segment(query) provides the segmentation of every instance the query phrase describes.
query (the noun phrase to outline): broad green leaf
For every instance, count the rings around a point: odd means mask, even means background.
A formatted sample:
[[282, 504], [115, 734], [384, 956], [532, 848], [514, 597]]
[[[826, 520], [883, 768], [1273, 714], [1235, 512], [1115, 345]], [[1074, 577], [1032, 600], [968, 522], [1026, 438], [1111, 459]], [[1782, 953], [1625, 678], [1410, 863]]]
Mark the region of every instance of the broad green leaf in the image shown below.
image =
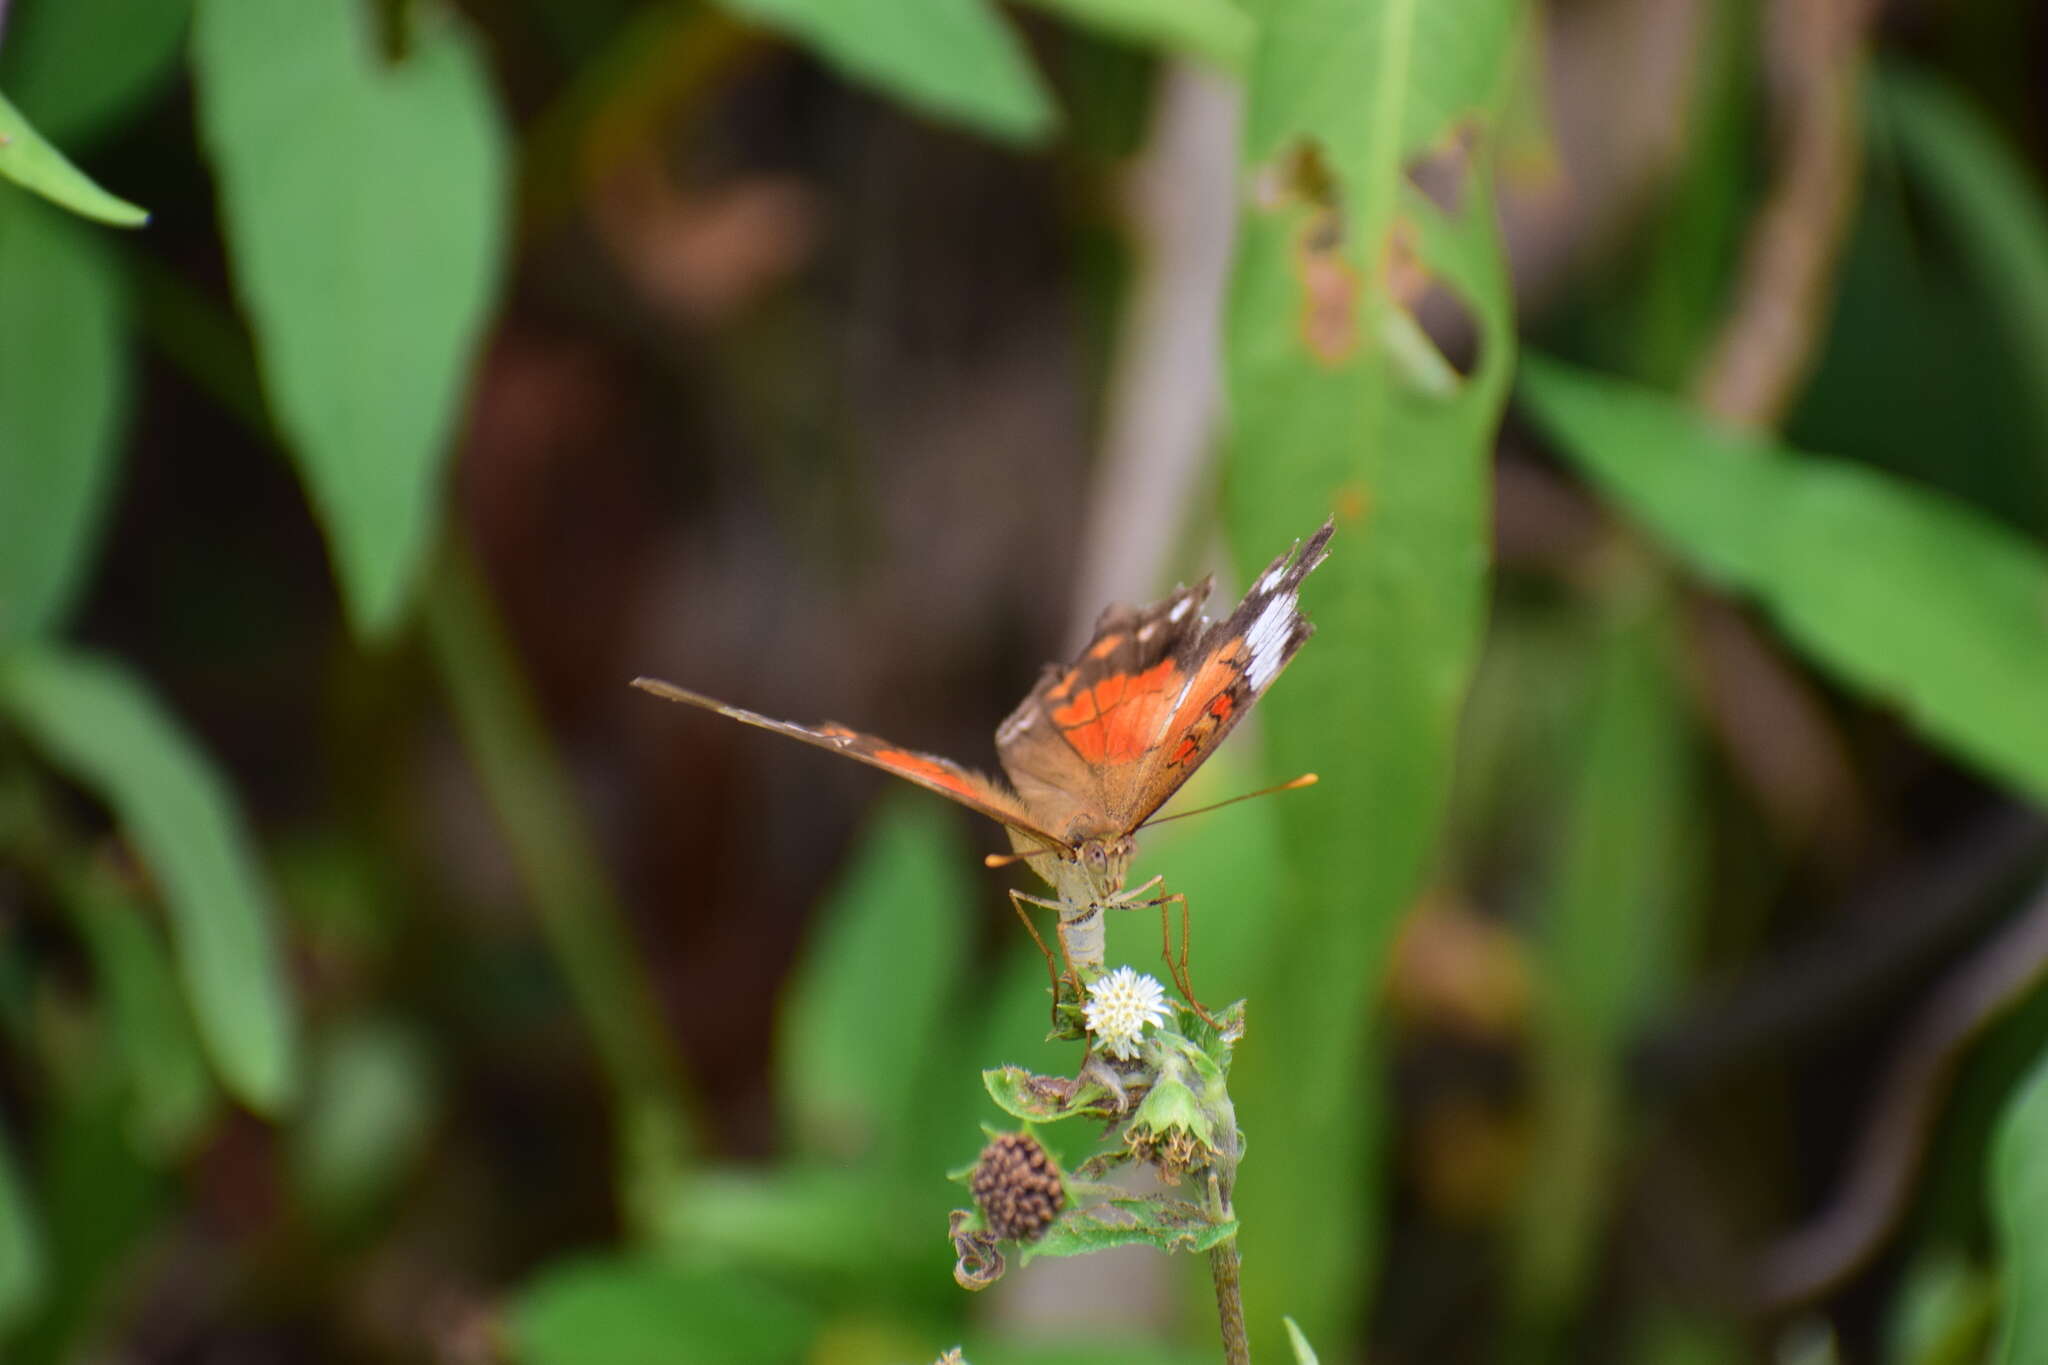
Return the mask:
[[79, 935], [91, 957], [125, 1067], [132, 1108], [128, 1127], [142, 1153], [166, 1161], [185, 1154], [214, 1113], [216, 1097], [184, 1000], [180, 996], [159, 935], [137, 902], [108, 870], [90, 866], [72, 879], [65, 892]]
[[2048, 1358], [2048, 1053], [2044, 1055], [2010, 1101], [1997, 1131], [1989, 1174], [1990, 1196], [2003, 1260], [2004, 1302], [1997, 1359], [2003, 1365], [2027, 1365]]
[[[1285, 849], [1269, 919], [1274, 966], [1252, 991], [1235, 1099], [1251, 1148], [1237, 1202], [1247, 1211], [1245, 1301], [1261, 1354], [1281, 1353], [1280, 1318], [1291, 1311], [1314, 1340], [1338, 1344], [1365, 1314], [1359, 1297], [1377, 1254], [1381, 1112], [1336, 1102], [1372, 1073], [1369, 1007], [1401, 913], [1420, 890], [1440, 829], [1458, 714], [1482, 633], [1488, 552], [1488, 461], [1515, 345], [1490, 182], [1521, 7], [1509, 0], [1266, 0], [1248, 7], [1258, 32], [1246, 79], [1246, 152], [1252, 209], [1244, 219], [1225, 339], [1232, 430], [1225, 499], [1233, 548], [1248, 575], [1334, 512], [1339, 530], [1303, 597], [1319, 632], [1262, 704], [1275, 774], [1318, 770], [1322, 785], [1275, 802]], [[1419, 281], [1433, 283], [1469, 320], [1477, 358], [1446, 394], [1397, 350]], [[1272, 1131], [1314, 1162], [1261, 1161], [1259, 1134]], [[1426, 196], [1409, 173], [1428, 160], [1441, 193]]]
[[0, 175], [77, 214], [116, 226], [135, 227], [147, 222], [148, 212], [108, 193], [75, 167], [63, 154], [41, 136], [13, 104], [0, 95]]
[[471, 363], [488, 315], [503, 256], [508, 174], [507, 139], [480, 53], [467, 27], [438, 8], [421, 14], [406, 61], [389, 65], [374, 48], [371, 9], [353, 0], [199, 0], [193, 36], [201, 129], [217, 178], [238, 293], [251, 320], [268, 401], [295, 457], [324, 531], [353, 626], [364, 637], [382, 636], [396, 625], [424, 568], [438, 522], [443, 476]]
[[1976, 279], [1977, 289], [2017, 356], [2035, 418], [2034, 443], [2048, 446], [2048, 205], [2034, 172], [2002, 139], [1995, 127], [1958, 91], [1932, 77], [1898, 69], [1884, 73], [1877, 92], [1910, 174], [1929, 190], [1918, 202], [1945, 224]]
[[123, 284], [114, 262], [87, 229], [10, 186], [0, 189], [0, 356], [0, 645], [53, 631], [62, 624], [90, 568], [114, 479], [127, 404], [126, 310]]
[[4, 1341], [36, 1306], [45, 1289], [45, 1269], [39, 1222], [31, 1207], [18, 1168], [7, 1145], [4, 1133], [0, 1133], [0, 1341]]
[[788, 987], [777, 1048], [778, 1092], [804, 1151], [850, 1157], [881, 1149], [899, 1156], [919, 1124], [928, 1060], [949, 1037], [961, 992], [968, 931], [981, 901], [967, 875], [972, 862], [947, 811], [926, 798], [891, 797], [827, 906], [806, 956]]
[[350, 1018], [316, 1042], [309, 1057], [306, 1096], [293, 1131], [293, 1173], [298, 1191], [307, 1206], [332, 1229], [381, 1216], [385, 1202], [423, 1149], [437, 1108], [432, 1062], [420, 1037], [388, 1018]]
[[1032, 0], [1038, 7], [1064, 15], [1077, 23], [1118, 38], [1189, 52], [1234, 70], [1240, 66], [1250, 46], [1253, 28], [1249, 16], [1234, 0]]
[[0, 665], [0, 707], [50, 762], [109, 806], [155, 880], [169, 908], [180, 973], [203, 1043], [227, 1088], [258, 1111], [275, 1114], [289, 1103], [295, 1084], [291, 1003], [275, 936], [274, 907], [248, 830], [222, 775], [141, 683], [111, 661], [53, 649], [19, 650]]
[[1516, 1244], [1515, 1294], [1534, 1334], [1558, 1329], [1580, 1307], [1603, 1235], [1623, 1138], [1622, 1088], [1625, 1053], [1645, 1015], [1676, 979], [1687, 898], [1690, 768], [1684, 706], [1671, 667], [1667, 595], [1644, 568], [1642, 581], [1622, 583], [1608, 612], [1597, 670], [1568, 771], [1558, 786], [1565, 816], [1534, 950], [1542, 974], [1536, 1122]]
[[94, 139], [120, 123], [174, 80], [192, 0], [17, 0], [8, 10], [4, 48], [0, 46], [0, 84], [47, 137], [73, 145]]
[[790, 36], [851, 79], [873, 87], [921, 111], [1014, 143], [1034, 142], [1048, 135], [1056, 120], [1056, 112], [1019, 39], [990, 0], [722, 0], [727, 9]]
[[757, 1365], [761, 1362], [799, 1360], [816, 1327], [816, 1311], [806, 1303], [751, 1277], [726, 1272], [685, 1269], [654, 1258], [617, 1256], [580, 1259], [550, 1267], [522, 1291], [512, 1305], [506, 1323], [513, 1359], [520, 1365], [674, 1365], [681, 1359], [693, 1365]]
[[1930, 738], [1988, 775], [2039, 801], [2048, 798], [2048, 558], [2017, 535], [1941, 497], [1848, 462], [1793, 453], [1717, 429], [1674, 398], [1532, 358], [1524, 363], [1524, 389], [1532, 414], [1592, 480], [1707, 578], [1761, 600], [1793, 642], [1842, 681], [1899, 710]]

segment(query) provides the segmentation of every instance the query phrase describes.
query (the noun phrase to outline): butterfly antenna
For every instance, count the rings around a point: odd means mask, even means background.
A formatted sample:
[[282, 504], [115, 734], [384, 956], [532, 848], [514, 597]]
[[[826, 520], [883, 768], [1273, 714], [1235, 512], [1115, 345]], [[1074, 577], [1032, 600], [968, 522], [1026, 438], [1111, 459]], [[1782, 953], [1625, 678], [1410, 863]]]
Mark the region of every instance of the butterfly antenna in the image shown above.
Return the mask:
[[1148, 820], [1137, 828], [1148, 828], [1155, 825], [1206, 813], [1241, 801], [1315, 785], [1320, 780], [1316, 773], [1308, 772], [1286, 782], [1275, 786], [1244, 794], [1205, 806]]
[[1028, 860], [1028, 859], [1058, 851], [1051, 848], [1040, 848], [1024, 852], [1015, 852], [1004, 854], [989, 854], [984, 857], [984, 866], [991, 869], [1000, 868]]

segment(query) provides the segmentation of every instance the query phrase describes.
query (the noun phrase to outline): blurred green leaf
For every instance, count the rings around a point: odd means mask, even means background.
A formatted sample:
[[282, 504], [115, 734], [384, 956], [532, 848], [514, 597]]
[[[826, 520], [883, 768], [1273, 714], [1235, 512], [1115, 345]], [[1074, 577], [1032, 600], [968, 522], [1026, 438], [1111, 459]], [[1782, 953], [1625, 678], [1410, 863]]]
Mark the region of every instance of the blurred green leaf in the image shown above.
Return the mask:
[[124, 1087], [93, 1075], [49, 1115], [39, 1135], [35, 1183], [44, 1224], [47, 1292], [39, 1311], [5, 1353], [8, 1365], [73, 1365], [107, 1348], [101, 1335], [118, 1317], [122, 1291], [134, 1284], [128, 1273], [166, 1208], [171, 1185], [165, 1169], [141, 1157], [123, 1119], [128, 1097]]
[[116, 226], [135, 227], [148, 221], [148, 212], [106, 192], [76, 167], [37, 132], [13, 104], [0, 95], [0, 175], [79, 215]]
[[1290, 1316], [1283, 1319], [1291, 1349], [1297, 1365], [1319, 1365], [1318, 1357], [1294, 1320]]
[[1622, 1358], [1645, 1365], [1736, 1365], [1754, 1359], [1754, 1352], [1747, 1348], [1738, 1330], [1689, 1313], [1661, 1309], [1652, 1311], [1632, 1332], [1629, 1353]]
[[1996, 1280], [1955, 1248], [1920, 1252], [1909, 1264], [1891, 1304], [1886, 1358], [1895, 1365], [1974, 1365], [1985, 1360], [2001, 1297]]
[[1944, 223], [1974, 275], [1978, 293], [2004, 331], [2033, 405], [2035, 448], [2048, 447], [2048, 208], [2035, 173], [2004, 141], [1994, 126], [1959, 92], [1936, 78], [1900, 69], [1884, 71], [1876, 90], [1910, 174], [1927, 186], [1926, 207]]
[[8, 186], [0, 185], [0, 313], [0, 561], [0, 645], [60, 628], [90, 568], [118, 464], [118, 441], [127, 410], [126, 311], [122, 282], [114, 263], [88, 230]]
[[438, 1106], [431, 1058], [421, 1038], [392, 1019], [353, 1016], [342, 1021], [310, 1048], [306, 1092], [293, 1132], [293, 1172], [300, 1197], [323, 1223], [333, 1230], [380, 1217], [387, 1200], [424, 1148]]
[[[1251, 1022], [1237, 1074], [1237, 1112], [1252, 1142], [1237, 1202], [1247, 1210], [1244, 1296], [1260, 1353], [1279, 1354], [1281, 1314], [1294, 1313], [1314, 1340], [1340, 1343], [1363, 1317], [1362, 1290], [1377, 1254], [1381, 1113], [1332, 1102], [1372, 1072], [1368, 1006], [1401, 913], [1418, 892], [1438, 839], [1459, 711], [1481, 639], [1488, 559], [1488, 460], [1513, 357], [1510, 303], [1492, 199], [1497, 113], [1509, 90], [1520, 7], [1511, 0], [1269, 0], [1249, 8], [1259, 34], [1248, 68], [1245, 151], [1257, 200], [1243, 223], [1225, 350], [1233, 432], [1225, 494], [1232, 544], [1247, 575], [1334, 511], [1339, 532], [1303, 596], [1319, 631], [1262, 707], [1277, 775], [1319, 770], [1324, 783], [1276, 805], [1286, 839], [1270, 919], [1274, 968], [1248, 995]], [[1406, 308], [1390, 286], [1410, 274], [1429, 280], [1470, 326], [1476, 360], [1448, 394], [1420, 385], [1387, 344]], [[1278, 1132], [1315, 1162], [1262, 1161], [1258, 1134]], [[1425, 194], [1409, 172], [1427, 160], [1436, 194]]]
[[1622, 1072], [1626, 1051], [1646, 1011], [1677, 983], [1688, 890], [1696, 883], [1687, 857], [1692, 779], [1684, 705], [1668, 663], [1672, 647], [1666, 595], [1647, 565], [1623, 565], [1637, 576], [1613, 586], [1597, 670], [1561, 790], [1566, 812], [1534, 949], [1543, 984], [1542, 1030], [1537, 1045], [1540, 1094], [1517, 1240], [1516, 1295], [1537, 1332], [1559, 1328], [1582, 1301], [1606, 1228], [1608, 1204], [1622, 1139]]
[[952, 1032], [955, 1008], [963, 996], [967, 934], [981, 901], [966, 873], [972, 861], [949, 812], [926, 798], [891, 796], [823, 912], [811, 946], [788, 986], [777, 1049], [778, 1090], [802, 1150], [845, 1157], [878, 1150], [900, 1157], [911, 1138], [929, 1062]]
[[2048, 1358], [2048, 1054], [2044, 1054], [2010, 1101], [1998, 1127], [1989, 1173], [1990, 1195], [2003, 1262], [2004, 1301], [1997, 1358], [2001, 1365], [2028, 1365]]
[[[924, 1226], [906, 1215], [900, 1182], [878, 1177], [872, 1168], [789, 1164], [763, 1170], [712, 1170], [678, 1183], [660, 1218], [659, 1233], [663, 1246], [690, 1257], [693, 1264], [754, 1270], [781, 1276], [799, 1274], [874, 1284], [877, 1269], [923, 1253], [944, 1272], [943, 1214]], [[926, 1179], [937, 1186], [934, 1172], [925, 1172]]]
[[186, 1153], [213, 1115], [216, 1096], [183, 999], [179, 994], [157, 930], [145, 917], [142, 907], [109, 869], [91, 865], [71, 877], [65, 895], [105, 996], [133, 1102], [128, 1127], [141, 1152], [160, 1161]]
[[513, 1357], [521, 1365], [750, 1365], [799, 1359], [817, 1327], [816, 1309], [755, 1279], [731, 1273], [689, 1270], [648, 1257], [591, 1257], [553, 1266], [521, 1292], [510, 1308], [507, 1324]]
[[274, 912], [248, 830], [221, 774], [142, 684], [111, 661], [53, 649], [24, 649], [0, 663], [0, 709], [4, 709], [51, 763], [110, 806], [165, 896], [184, 987], [206, 1048], [228, 1089], [258, 1111], [275, 1114], [289, 1103], [295, 1084], [290, 998], [274, 933]]
[[0, 1132], [0, 1341], [12, 1333], [37, 1305], [45, 1290], [45, 1267], [38, 1219], [32, 1210], [16, 1164], [5, 1141], [5, 1134]]
[[954, 121], [1009, 142], [1026, 143], [1042, 140], [1055, 125], [1056, 111], [1019, 38], [989, 0], [722, 0], [727, 9], [791, 37], [851, 79], [869, 85], [934, 117]]
[[267, 395], [323, 525], [352, 623], [361, 636], [378, 637], [395, 627], [424, 568], [438, 522], [442, 479], [468, 374], [497, 284], [503, 253], [510, 153], [484, 63], [468, 28], [439, 8], [421, 14], [407, 60], [388, 66], [373, 47], [370, 9], [352, 0], [313, 0], [285, 7], [268, 0], [200, 0], [194, 32], [201, 130], [215, 169], [236, 282], [256, 337]]
[[1530, 357], [1523, 366], [1524, 391], [1533, 415], [1590, 478], [1711, 581], [1759, 597], [1792, 641], [1845, 682], [1900, 710], [1927, 735], [1986, 773], [2039, 801], [2048, 795], [2048, 580], [2048, 559], [2020, 537], [1946, 500], [1848, 462], [1798, 455], [1714, 427], [1669, 396]]
[[1061, 14], [1075, 22], [1114, 37], [1195, 54], [1232, 70], [1239, 68], [1250, 46], [1254, 28], [1247, 13], [1231, 0], [1032, 0], [1038, 7]]
[[72, 145], [95, 140], [169, 86], [177, 72], [192, 0], [17, 0], [8, 10], [5, 46], [0, 49], [0, 84], [48, 137]]

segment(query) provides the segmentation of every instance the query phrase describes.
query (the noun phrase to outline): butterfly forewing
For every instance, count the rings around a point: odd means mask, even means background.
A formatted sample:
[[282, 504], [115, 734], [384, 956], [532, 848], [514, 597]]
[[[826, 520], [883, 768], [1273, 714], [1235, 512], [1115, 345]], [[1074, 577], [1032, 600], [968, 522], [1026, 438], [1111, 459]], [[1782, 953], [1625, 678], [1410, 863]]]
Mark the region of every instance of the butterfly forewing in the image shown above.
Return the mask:
[[1017, 797], [985, 776], [939, 756], [918, 752], [837, 724], [810, 726], [776, 720], [661, 681], [646, 677], [635, 679], [633, 685], [660, 697], [710, 710], [741, 722], [778, 733], [873, 766], [941, 794], [970, 809], [1013, 828], [1048, 847], [1061, 848], [1061, 841], [1038, 825]]

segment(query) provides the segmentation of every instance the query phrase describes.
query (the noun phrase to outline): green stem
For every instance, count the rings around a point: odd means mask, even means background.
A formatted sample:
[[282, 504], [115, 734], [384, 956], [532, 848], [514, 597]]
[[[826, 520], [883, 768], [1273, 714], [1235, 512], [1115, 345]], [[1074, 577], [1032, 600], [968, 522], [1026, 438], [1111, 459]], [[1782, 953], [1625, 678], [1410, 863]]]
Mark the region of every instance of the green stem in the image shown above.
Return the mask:
[[646, 1208], [638, 1196], [654, 1194], [683, 1167], [691, 1131], [680, 1071], [651, 985], [634, 958], [623, 914], [527, 690], [473, 554], [459, 535], [451, 533], [442, 564], [423, 595], [424, 633], [456, 722], [533, 899], [542, 929], [591, 1033], [602, 1066], [620, 1102], [627, 1172], [638, 1184], [627, 1192], [628, 1211]]
[[1241, 1260], [1237, 1236], [1232, 1236], [1208, 1252], [1219, 1315], [1226, 1365], [1249, 1365], [1250, 1355], [1240, 1284]]
[[[639, 1215], [686, 1163], [692, 1130], [686, 1087], [650, 984], [635, 962], [621, 909], [523, 680], [474, 556], [451, 530], [443, 564], [424, 593], [424, 629], [459, 731], [502, 826], [551, 948], [581, 1009], [606, 1076], [619, 1099], [628, 1215]], [[284, 444], [263, 407], [252, 346], [230, 315], [181, 277], [144, 259], [134, 261], [143, 328], [168, 359], [264, 442], [281, 449]]]

